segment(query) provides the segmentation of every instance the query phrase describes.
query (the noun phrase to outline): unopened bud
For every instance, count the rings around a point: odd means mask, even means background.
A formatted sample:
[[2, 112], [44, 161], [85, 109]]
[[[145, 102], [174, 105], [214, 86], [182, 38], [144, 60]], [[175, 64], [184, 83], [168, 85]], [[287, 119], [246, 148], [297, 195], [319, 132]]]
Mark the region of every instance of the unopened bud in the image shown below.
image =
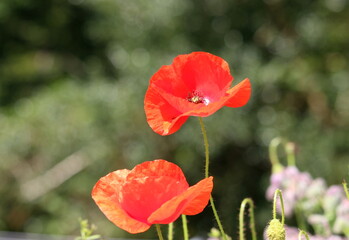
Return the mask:
[[285, 229], [282, 223], [277, 219], [274, 219], [270, 221], [268, 226], [266, 230], [266, 235], [268, 240], [285, 240], [286, 238], [286, 234]]

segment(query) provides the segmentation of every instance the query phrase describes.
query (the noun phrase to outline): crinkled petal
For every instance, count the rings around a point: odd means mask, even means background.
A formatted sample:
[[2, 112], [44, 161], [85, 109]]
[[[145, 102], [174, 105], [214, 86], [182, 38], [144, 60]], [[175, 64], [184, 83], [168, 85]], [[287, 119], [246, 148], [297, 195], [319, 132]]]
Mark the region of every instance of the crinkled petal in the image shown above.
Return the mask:
[[162, 159], [156, 159], [158, 160], [148, 161], [144, 162], [136, 166], [128, 173], [127, 177], [127, 181], [129, 181], [135, 178], [152, 177], [156, 177], [163, 176], [170, 177], [180, 182], [185, 182], [187, 185], [187, 182], [184, 174], [180, 167], [175, 164]]
[[183, 113], [176, 108], [177, 105], [173, 100], [171, 105], [168, 101], [171, 101], [171, 97], [166, 99], [153, 87], [148, 89], [145, 96], [144, 105], [147, 121], [149, 125], [153, 130], [155, 132], [161, 135], [167, 135], [171, 134], [175, 132], [184, 124], [188, 117], [183, 117], [178, 119], [174, 122], [173, 120]]
[[[172, 128], [179, 122], [185, 117], [185, 121], [189, 116], [193, 116], [206, 117], [211, 115], [220, 109], [224, 106], [233, 107], [240, 107], [246, 104], [250, 98], [251, 92], [250, 80], [246, 79], [240, 83], [226, 92], [228, 93], [218, 101], [207, 104], [209, 105], [198, 104], [189, 111], [183, 113], [179, 115], [166, 125], [167, 127], [167, 131], [171, 134], [179, 129], [173, 130]], [[167, 135], [166, 133], [161, 135]]]
[[213, 178], [209, 177], [200, 181], [200, 182], [193, 186], [189, 188], [184, 192], [176, 197], [173, 198], [165, 203], [158, 209], [148, 218], [148, 222], [152, 224], [167, 224], [173, 222], [182, 214], [186, 214], [191, 215], [200, 213], [204, 209], [208, 203], [211, 193], [213, 186]]
[[187, 96], [185, 95], [190, 91], [191, 91], [184, 81], [181, 80], [181, 78], [175, 70], [173, 66], [173, 64], [169, 65], [165, 65], [163, 66], [151, 77], [148, 90], [153, 89], [151, 88], [160, 89], [163, 91], [170, 93], [175, 96], [182, 97], [182, 98]]
[[[187, 88], [190, 91], [196, 90], [204, 95], [209, 97], [213, 100], [220, 98], [228, 89], [232, 82], [233, 78], [230, 74], [229, 66], [227, 62], [223, 59], [219, 57], [206, 52], [193, 52], [193, 53], [184, 55], [180, 55], [175, 58], [172, 64], [178, 78], [175, 80], [183, 83]], [[183, 93], [188, 95], [188, 92]]]
[[240, 107], [246, 104], [248, 101], [250, 97], [251, 93], [251, 86], [249, 80], [250, 79], [245, 79], [240, 83], [227, 91], [226, 95], [222, 97], [222, 98], [215, 102], [213, 102], [207, 105], [202, 105], [204, 104], [199, 105], [198, 104], [199, 108], [195, 108], [190, 111], [184, 113], [177, 117], [179, 118], [187, 116], [195, 116], [206, 117], [211, 115], [220, 109], [224, 106], [233, 107]]
[[213, 177], [210, 177], [200, 181], [203, 182], [200, 187], [200, 191], [194, 199], [187, 205], [182, 214], [189, 215], [194, 215], [198, 214], [203, 211], [203, 210], [207, 205], [210, 198], [213, 186]]
[[246, 78], [241, 82], [232, 88], [227, 92], [229, 95], [229, 99], [225, 104], [225, 106], [235, 108], [244, 106], [248, 101], [250, 99], [251, 93], [251, 85], [249, 79]]
[[135, 178], [126, 181], [122, 189], [122, 197], [120, 200], [120, 204], [125, 211], [133, 218], [146, 223], [149, 216], [155, 211], [162, 206], [162, 204], [177, 196], [188, 189], [188, 184], [185, 182], [181, 182], [174, 178], [166, 176], [156, 176], [158, 177], [147, 176], [149, 177]]
[[119, 170], [112, 172], [107, 175], [103, 177], [97, 182], [92, 191], [92, 197], [100, 209], [109, 220], [122, 229], [130, 233], [138, 233], [143, 232], [149, 229], [150, 225], [146, 223], [137, 220], [129, 216], [121, 207], [119, 202], [119, 198], [121, 187], [125, 180], [130, 170], [123, 169], [125, 170]]
[[212, 96], [221, 95], [228, 89], [233, 79], [233, 78], [230, 74], [229, 65], [224, 59], [206, 52], [194, 52], [190, 54], [180, 55], [175, 58], [174, 59], [172, 64], [163, 66], [154, 74], [150, 80], [149, 88], [158, 88], [175, 96], [183, 98], [187, 97], [189, 92], [196, 90], [201, 91], [203, 94]]
[[165, 202], [187, 190], [189, 186], [181, 169], [177, 165], [167, 161], [160, 159], [158, 160], [144, 162], [138, 165], [129, 172], [125, 182], [122, 187], [122, 199], [120, 202], [122, 207], [130, 216], [143, 222], [147, 222], [148, 217]]

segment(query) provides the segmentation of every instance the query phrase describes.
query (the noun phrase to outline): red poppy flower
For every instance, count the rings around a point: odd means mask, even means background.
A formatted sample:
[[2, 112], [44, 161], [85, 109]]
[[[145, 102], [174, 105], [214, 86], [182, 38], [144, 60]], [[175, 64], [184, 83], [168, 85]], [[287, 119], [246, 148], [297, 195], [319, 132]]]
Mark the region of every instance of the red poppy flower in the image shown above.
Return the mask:
[[202, 180], [192, 187], [189, 186], [181, 169], [175, 164], [162, 160], [155, 160], [140, 164], [131, 170], [126, 169], [114, 171], [103, 177], [97, 182], [92, 191], [92, 197], [101, 210], [109, 220], [119, 227], [131, 233], [138, 233], [146, 231], [153, 224], [167, 224], [175, 221], [181, 214], [190, 215], [194, 215], [200, 213], [208, 203], [213, 186], [212, 177], [207, 178]]
[[212, 114], [224, 106], [231, 107], [240, 107], [246, 104], [250, 98], [251, 90], [249, 79], [245, 79], [233, 88], [229, 88], [232, 82], [233, 78], [230, 73], [229, 67], [226, 61], [219, 57], [205, 52], [195, 52], [190, 54], [177, 56], [171, 65], [162, 66], [150, 79], [150, 84], [146, 93], [144, 102], [145, 106], [145, 111], [148, 123], [155, 132], [161, 135], [168, 135], [177, 131], [189, 116], [197, 116], [206, 117]]

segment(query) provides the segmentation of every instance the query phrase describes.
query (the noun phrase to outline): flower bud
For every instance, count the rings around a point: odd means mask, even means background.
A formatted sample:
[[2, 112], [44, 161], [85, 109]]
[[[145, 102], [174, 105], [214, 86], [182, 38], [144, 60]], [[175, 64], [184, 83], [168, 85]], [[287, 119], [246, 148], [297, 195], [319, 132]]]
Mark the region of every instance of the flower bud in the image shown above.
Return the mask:
[[266, 230], [266, 235], [268, 240], [285, 240], [286, 238], [285, 229], [282, 223], [277, 219], [274, 219], [270, 221], [268, 226]]

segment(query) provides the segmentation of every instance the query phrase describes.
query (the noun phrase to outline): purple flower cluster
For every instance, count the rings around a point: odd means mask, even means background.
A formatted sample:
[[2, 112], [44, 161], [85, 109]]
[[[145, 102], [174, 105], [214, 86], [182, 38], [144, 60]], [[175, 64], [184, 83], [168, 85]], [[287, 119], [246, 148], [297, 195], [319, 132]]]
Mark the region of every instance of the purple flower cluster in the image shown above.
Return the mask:
[[[306, 221], [314, 230], [317, 235], [310, 239], [323, 240], [327, 239], [336, 240], [341, 240], [341, 236], [335, 236], [334, 234], [344, 235], [349, 237], [349, 201], [346, 197], [343, 188], [339, 185], [335, 185], [328, 187], [322, 178], [313, 179], [309, 173], [305, 172], [301, 172], [294, 166], [288, 166], [290, 167], [285, 167], [280, 171], [272, 174], [270, 180], [271, 183], [266, 192], [266, 198], [269, 200], [273, 200], [275, 189], [280, 189], [283, 194], [285, 216], [289, 217], [295, 214], [299, 215], [296, 217], [303, 217]], [[298, 239], [296, 238], [292, 238], [292, 231], [289, 231], [287, 239]], [[280, 206], [277, 210], [281, 210]]]
[[[306, 199], [306, 195], [311, 195], [306, 193], [308, 189], [309, 189], [313, 182], [313, 180], [309, 173], [303, 173], [299, 171], [296, 167], [293, 166], [289, 167], [285, 167], [282, 171], [272, 174], [270, 178], [270, 185], [267, 190], [266, 196], [268, 200], [272, 200], [274, 196], [275, 189], [281, 189], [284, 201], [285, 211], [285, 216], [290, 217], [293, 213], [297, 203], [302, 200]], [[320, 190], [325, 191], [324, 187]]]
[[[286, 239], [289, 240], [298, 240], [299, 230], [299, 229], [292, 227], [285, 226], [286, 234]], [[314, 235], [309, 235], [310, 240], [348, 240], [347, 238], [336, 235], [333, 235], [326, 237]], [[304, 237], [303, 239], [305, 239]]]

